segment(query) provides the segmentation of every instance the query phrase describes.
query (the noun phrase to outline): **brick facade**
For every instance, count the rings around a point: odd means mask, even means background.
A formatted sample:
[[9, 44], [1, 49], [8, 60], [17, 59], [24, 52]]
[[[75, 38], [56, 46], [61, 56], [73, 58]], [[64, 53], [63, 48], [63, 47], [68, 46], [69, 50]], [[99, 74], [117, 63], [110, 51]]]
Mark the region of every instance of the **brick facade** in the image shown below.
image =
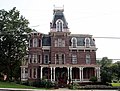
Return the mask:
[[[51, 21], [50, 26], [50, 32], [47, 34], [45, 34], [37, 32], [31, 32], [29, 35], [29, 39], [28, 56], [28, 60], [23, 60], [28, 62], [27, 66], [22, 65], [21, 68], [22, 72], [24, 73], [21, 73], [21, 80], [34, 80], [43, 79], [48, 79], [54, 82], [57, 81], [60, 83], [61, 81], [61, 77], [64, 81], [61, 82], [63, 82], [67, 84], [71, 79], [71, 81], [80, 82], [89, 81], [89, 80], [92, 76], [96, 76], [100, 81], [100, 68], [97, 64], [96, 66], [96, 53], [97, 47], [96, 49], [94, 38], [93, 40], [92, 35], [84, 34], [71, 34], [68, 27], [68, 23], [67, 23], [63, 13], [64, 10], [62, 9], [55, 9], [54, 11], [52, 23]], [[25, 71], [25, 67], [28, 71], [29, 72], [23, 72], [24, 71]], [[26, 74], [27, 74], [27, 76], [23, 76]]]

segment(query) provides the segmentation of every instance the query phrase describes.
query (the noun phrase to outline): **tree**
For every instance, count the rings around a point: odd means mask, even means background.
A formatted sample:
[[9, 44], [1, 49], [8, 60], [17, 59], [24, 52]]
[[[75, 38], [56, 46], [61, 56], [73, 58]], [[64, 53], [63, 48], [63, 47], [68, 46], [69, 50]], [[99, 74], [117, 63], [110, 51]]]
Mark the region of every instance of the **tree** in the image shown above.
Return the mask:
[[27, 41], [28, 37], [27, 34], [28, 33], [32, 31], [28, 26], [29, 22], [22, 15], [20, 15], [20, 12], [14, 7], [13, 9], [9, 11], [5, 11], [4, 9], [2, 10], [0, 10], [0, 73], [8, 75], [7, 76], [8, 80], [11, 80], [13, 76], [14, 78], [17, 72], [17, 75], [20, 71], [20, 63], [23, 58], [26, 54], [27, 45]]
[[117, 62], [113, 63], [112, 65], [112, 69], [113, 77], [115, 78], [112, 78], [118, 81], [120, 80], [120, 61]]
[[100, 70], [101, 68], [101, 80], [103, 83], [110, 82], [111, 82], [112, 78], [112, 72], [111, 68], [112, 60], [107, 58], [108, 57], [103, 57], [102, 60], [98, 61], [97, 63], [102, 66], [101, 67]]

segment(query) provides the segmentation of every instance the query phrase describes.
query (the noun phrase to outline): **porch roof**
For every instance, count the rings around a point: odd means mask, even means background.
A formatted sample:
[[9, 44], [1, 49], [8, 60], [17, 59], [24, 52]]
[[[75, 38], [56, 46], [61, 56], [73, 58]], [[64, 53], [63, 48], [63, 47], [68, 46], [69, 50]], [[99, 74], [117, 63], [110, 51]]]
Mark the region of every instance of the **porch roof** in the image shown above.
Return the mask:
[[90, 64], [81, 64], [83, 65], [75, 64], [43, 64], [39, 66], [44, 67], [61, 67], [59, 68], [68, 67], [79, 67], [77, 68], [81, 67], [85, 68], [88, 67], [86, 68], [91, 67], [100, 67], [100, 65]]

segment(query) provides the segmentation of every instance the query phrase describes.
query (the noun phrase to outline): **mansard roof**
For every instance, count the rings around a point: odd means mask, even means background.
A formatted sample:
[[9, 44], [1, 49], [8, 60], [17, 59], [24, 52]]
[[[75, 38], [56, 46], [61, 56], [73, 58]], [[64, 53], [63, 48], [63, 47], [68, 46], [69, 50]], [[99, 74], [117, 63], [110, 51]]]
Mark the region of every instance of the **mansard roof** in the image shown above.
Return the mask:
[[42, 46], [51, 46], [51, 39], [49, 35], [44, 34], [42, 40]]
[[63, 28], [68, 28], [68, 22], [67, 24], [63, 11], [64, 13], [64, 9], [54, 9], [53, 12], [53, 19], [51, 24], [51, 28], [56, 28], [56, 21], [59, 19], [63, 21]]
[[90, 38], [90, 44], [91, 46], [95, 46], [94, 41], [95, 41], [92, 37], [92, 35], [86, 34], [71, 34], [70, 37], [70, 43], [71, 45], [71, 40], [73, 37], [77, 39], [77, 45], [80, 46], [84, 46], [85, 44], [85, 38]]

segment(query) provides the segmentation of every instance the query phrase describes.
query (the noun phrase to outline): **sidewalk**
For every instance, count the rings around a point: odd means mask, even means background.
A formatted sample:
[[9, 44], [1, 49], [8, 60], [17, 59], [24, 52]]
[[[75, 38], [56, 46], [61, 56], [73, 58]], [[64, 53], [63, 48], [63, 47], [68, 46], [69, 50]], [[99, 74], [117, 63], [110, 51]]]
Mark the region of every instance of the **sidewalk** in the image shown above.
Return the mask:
[[65, 88], [53, 89], [54, 90], [49, 89], [51, 90], [38, 89], [25, 89], [11, 88], [0, 88], [0, 91], [119, 91], [117, 90], [72, 90]]

